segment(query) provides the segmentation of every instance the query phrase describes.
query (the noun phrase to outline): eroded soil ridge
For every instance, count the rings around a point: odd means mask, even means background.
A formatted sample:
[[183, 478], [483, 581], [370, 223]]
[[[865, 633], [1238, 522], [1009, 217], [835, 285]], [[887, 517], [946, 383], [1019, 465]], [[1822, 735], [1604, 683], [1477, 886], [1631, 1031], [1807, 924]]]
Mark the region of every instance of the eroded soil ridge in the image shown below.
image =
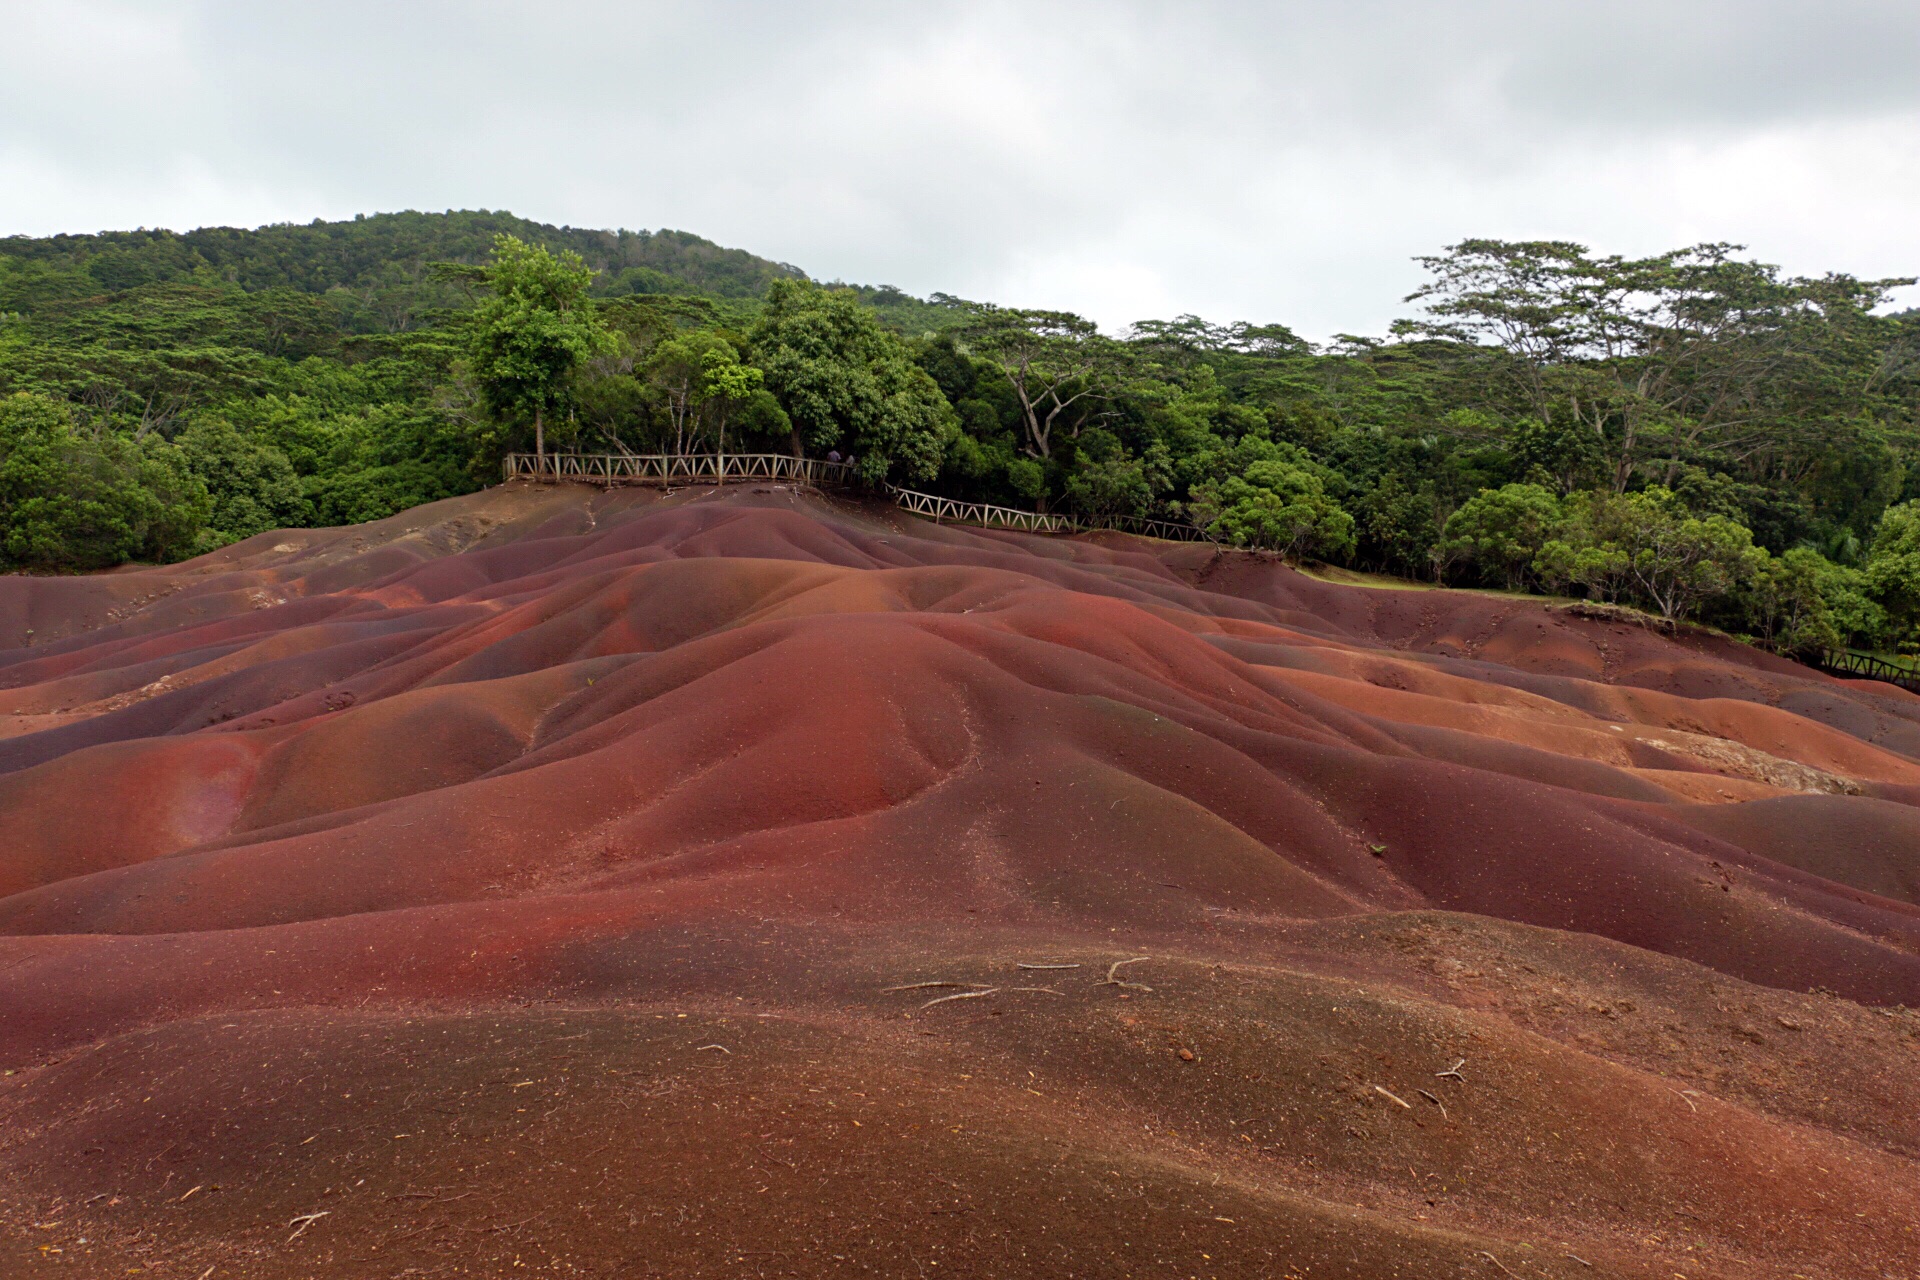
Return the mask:
[[542, 1273], [596, 1276], [1920, 1277], [1920, 699], [1884, 685], [1839, 681], [1710, 637], [1672, 637], [1511, 597], [1332, 585], [1255, 557], [1105, 534], [1063, 540], [941, 526], [775, 487], [663, 494], [510, 486], [357, 528], [273, 533], [183, 565], [72, 579], [0, 578], [0, 1275], [351, 1277]]

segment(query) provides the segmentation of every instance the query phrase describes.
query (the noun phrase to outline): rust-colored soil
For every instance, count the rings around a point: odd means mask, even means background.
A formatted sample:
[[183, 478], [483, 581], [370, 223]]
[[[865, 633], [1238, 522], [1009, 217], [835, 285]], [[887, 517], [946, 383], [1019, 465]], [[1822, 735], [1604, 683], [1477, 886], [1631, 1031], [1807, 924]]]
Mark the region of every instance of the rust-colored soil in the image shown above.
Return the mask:
[[1062, 541], [917, 523], [884, 506], [831, 505], [782, 489], [654, 493], [508, 487], [352, 529], [273, 533], [185, 565], [84, 578], [0, 580], [0, 1277], [731, 1276], [1920, 1278], [1920, 700], [1884, 685], [1836, 681], [1717, 639], [1668, 636], [1517, 597], [1376, 589], [1312, 579], [1257, 557], [1108, 536]]

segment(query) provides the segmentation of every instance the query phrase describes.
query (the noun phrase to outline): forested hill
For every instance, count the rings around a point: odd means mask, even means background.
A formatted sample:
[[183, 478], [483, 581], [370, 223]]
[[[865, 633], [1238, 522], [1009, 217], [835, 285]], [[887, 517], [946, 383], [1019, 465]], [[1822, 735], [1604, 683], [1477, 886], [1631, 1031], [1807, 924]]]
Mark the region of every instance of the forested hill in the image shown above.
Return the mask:
[[415, 327], [436, 307], [459, 305], [460, 291], [429, 279], [428, 267], [435, 262], [479, 263], [487, 259], [497, 235], [507, 234], [554, 251], [574, 251], [596, 272], [596, 295], [696, 293], [719, 299], [758, 299], [774, 279], [801, 277], [802, 271], [680, 231], [590, 230], [536, 223], [505, 212], [459, 211], [428, 213], [410, 211], [361, 217], [350, 221], [271, 225], [252, 230], [217, 226], [181, 233], [161, 229], [0, 240], [0, 311], [30, 311], [44, 304], [155, 284], [224, 281], [251, 292], [283, 287], [333, 298], [346, 329], [356, 332], [393, 332]]
[[327, 224], [0, 239], [0, 570], [69, 571], [188, 556], [274, 527], [358, 522], [491, 483], [504, 450], [700, 451], [719, 445], [854, 454], [863, 476], [1006, 505], [1192, 520], [1233, 544], [1451, 585], [1578, 595], [1712, 623], [1792, 649], [1848, 643], [1890, 652], [1920, 646], [1920, 316], [1886, 311], [1894, 280], [1791, 276], [1718, 243], [1629, 260], [1563, 242], [1464, 241], [1421, 261], [1429, 277], [1388, 334], [1314, 347], [1278, 323], [1142, 320], [1116, 336], [1072, 314], [810, 281], [801, 270], [677, 231], [581, 231], [484, 211], [386, 214]]

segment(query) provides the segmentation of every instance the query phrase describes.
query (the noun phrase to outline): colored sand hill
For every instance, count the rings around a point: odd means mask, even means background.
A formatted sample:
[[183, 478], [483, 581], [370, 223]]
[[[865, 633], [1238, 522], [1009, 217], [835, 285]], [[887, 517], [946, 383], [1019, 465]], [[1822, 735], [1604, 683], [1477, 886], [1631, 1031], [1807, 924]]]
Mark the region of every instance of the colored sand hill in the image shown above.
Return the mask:
[[672, 494], [507, 487], [354, 528], [269, 534], [188, 564], [81, 578], [0, 580], [0, 1275], [239, 1277], [507, 1276], [1920, 1277], [1920, 845], [1920, 699], [1887, 686], [1834, 680], [1740, 647], [1496, 596], [1333, 585], [1255, 557], [1109, 535], [1060, 540], [943, 526], [770, 488]]

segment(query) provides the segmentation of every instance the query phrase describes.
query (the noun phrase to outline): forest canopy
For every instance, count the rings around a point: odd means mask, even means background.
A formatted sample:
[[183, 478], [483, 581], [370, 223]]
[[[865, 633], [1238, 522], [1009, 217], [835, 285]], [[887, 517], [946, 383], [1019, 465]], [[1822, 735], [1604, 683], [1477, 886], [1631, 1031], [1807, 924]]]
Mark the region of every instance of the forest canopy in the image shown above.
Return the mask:
[[583, 231], [484, 212], [380, 214], [347, 222], [0, 240], [0, 568], [50, 573], [181, 558], [279, 527], [360, 522], [491, 483], [505, 451], [655, 452], [754, 449], [853, 455], [863, 478], [1033, 509], [1192, 520], [1234, 545], [1451, 585], [1584, 596], [1711, 623], [1790, 649], [1842, 644], [1909, 651], [1920, 637], [1920, 314], [1887, 312], [1892, 280], [1789, 276], [1723, 243], [1630, 259], [1563, 242], [1464, 241], [1420, 260], [1428, 278], [1388, 334], [1315, 346], [1278, 323], [1143, 320], [1114, 335], [1073, 314], [810, 281], [802, 271], [678, 231]]

